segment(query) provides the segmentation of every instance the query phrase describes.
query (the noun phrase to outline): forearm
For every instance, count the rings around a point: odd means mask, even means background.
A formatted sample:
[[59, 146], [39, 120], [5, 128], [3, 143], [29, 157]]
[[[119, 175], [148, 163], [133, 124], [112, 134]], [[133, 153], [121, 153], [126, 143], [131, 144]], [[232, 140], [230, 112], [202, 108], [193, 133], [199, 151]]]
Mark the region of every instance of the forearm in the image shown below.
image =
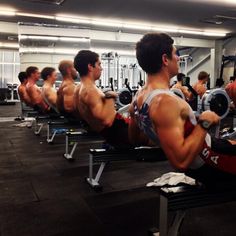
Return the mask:
[[207, 131], [203, 129], [200, 125], [197, 125], [192, 132], [187, 138], [185, 138], [180, 148], [178, 149], [180, 150], [178, 154], [177, 152], [178, 158], [178, 165], [180, 169], [186, 169], [193, 161], [196, 157], [201, 151], [204, 143], [207, 132]]

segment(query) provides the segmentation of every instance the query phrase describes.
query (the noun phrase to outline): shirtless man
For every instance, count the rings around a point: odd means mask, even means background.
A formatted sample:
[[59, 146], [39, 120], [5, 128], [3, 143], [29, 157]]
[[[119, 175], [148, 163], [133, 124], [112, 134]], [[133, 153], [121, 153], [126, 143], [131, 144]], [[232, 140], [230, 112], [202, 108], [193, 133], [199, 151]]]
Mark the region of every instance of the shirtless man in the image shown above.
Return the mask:
[[57, 78], [57, 74], [55, 68], [49, 67], [45, 67], [41, 72], [41, 76], [44, 81], [44, 83], [42, 89], [42, 95], [44, 100], [48, 105], [50, 107], [50, 111], [54, 112], [59, 113], [59, 112], [56, 105], [57, 101], [57, 92], [55, 88], [53, 86]]
[[26, 72], [21, 72], [18, 74], [18, 78], [21, 83], [18, 88], [18, 93], [20, 97], [21, 102], [23, 102], [27, 105], [30, 106], [32, 105], [31, 102], [30, 98], [26, 90], [26, 85], [28, 81], [27, 79], [27, 75]]
[[229, 83], [225, 88], [226, 91], [233, 103], [232, 106], [233, 104], [232, 108], [235, 108], [236, 106], [236, 82], [235, 77], [233, 81], [234, 82]]
[[176, 49], [173, 45], [173, 39], [165, 34], [159, 34], [151, 33], [144, 36], [136, 45], [136, 54], [138, 62], [141, 67], [147, 74], [147, 80], [145, 85], [138, 93], [131, 105], [130, 113], [131, 117], [129, 129], [130, 139], [135, 142], [136, 138], [137, 132], [141, 130], [157, 145], [161, 146], [171, 164], [178, 169], [184, 171], [190, 168], [198, 168], [204, 165], [210, 166], [229, 173], [236, 174], [236, 142], [213, 138], [208, 134], [208, 130], [214, 125], [218, 124], [219, 118], [214, 112], [206, 111], [202, 113], [197, 121], [191, 108], [186, 101], [174, 95], [169, 89], [170, 83], [170, 79], [178, 73], [178, 63], [179, 59], [176, 53]]
[[58, 68], [63, 78], [62, 84], [60, 86], [57, 92], [57, 107], [61, 114], [65, 115], [67, 117], [73, 117], [75, 116], [74, 103], [74, 93], [77, 85], [75, 84], [75, 80], [77, 77], [77, 72], [74, 67], [73, 62], [69, 60], [64, 60], [59, 63], [59, 67]]
[[207, 89], [206, 90], [206, 85], [208, 81], [209, 77], [209, 74], [207, 72], [203, 71], [201, 71], [198, 75], [198, 81], [194, 84], [193, 88], [197, 93], [200, 97], [201, 99], [202, 97], [206, 91]]
[[186, 100], [189, 100], [191, 96], [191, 92], [189, 92], [187, 87], [185, 86], [183, 86], [183, 78], [186, 76], [182, 73], [178, 73], [177, 76], [177, 83], [171, 88], [175, 88], [181, 90], [184, 95]]
[[49, 111], [49, 106], [45, 103], [43, 99], [41, 90], [36, 84], [40, 77], [40, 74], [38, 68], [33, 66], [31, 66], [26, 69], [26, 72], [28, 80], [28, 81], [26, 85], [26, 90], [31, 100], [31, 103], [34, 108], [44, 113]]
[[74, 60], [74, 65], [77, 71], [79, 72], [81, 80], [81, 84], [80, 89], [76, 91], [75, 97], [77, 100], [76, 105], [76, 109], [80, 112], [81, 116], [93, 130], [101, 134], [106, 140], [111, 145], [120, 147], [124, 147], [129, 145], [128, 136], [128, 120], [124, 119], [121, 115], [116, 112], [115, 107], [115, 100], [117, 96], [116, 92], [110, 91], [105, 94], [98, 88], [96, 86], [95, 81], [99, 79], [102, 71], [101, 62], [97, 53], [87, 50], [79, 51]]

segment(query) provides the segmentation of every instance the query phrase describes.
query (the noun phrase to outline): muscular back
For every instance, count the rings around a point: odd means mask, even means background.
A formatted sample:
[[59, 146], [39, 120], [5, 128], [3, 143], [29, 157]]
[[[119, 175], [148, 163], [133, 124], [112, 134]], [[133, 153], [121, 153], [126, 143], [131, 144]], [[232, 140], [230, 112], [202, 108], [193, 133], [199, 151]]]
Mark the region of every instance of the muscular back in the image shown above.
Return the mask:
[[77, 107], [80, 113], [82, 118], [87, 122], [92, 129], [98, 132], [99, 132], [105, 128], [111, 126], [115, 118], [116, 113], [113, 99], [105, 99], [105, 96], [103, 92], [97, 88], [95, 84], [91, 83], [88, 83], [84, 82], [86, 83], [81, 83], [81, 86], [79, 92], [79, 96], [77, 96], [79, 100], [78, 104], [77, 102]]
[[52, 107], [56, 107], [57, 97], [57, 91], [51, 86], [47, 84], [44, 84], [42, 90], [42, 95], [46, 103], [48, 103], [48, 105]]
[[33, 106], [41, 104], [43, 101], [43, 100], [40, 88], [35, 84], [29, 84], [29, 82], [26, 86], [26, 90], [31, 100], [31, 102]]
[[30, 106], [31, 104], [31, 100], [26, 90], [26, 86], [22, 84], [18, 87], [18, 93], [20, 97], [20, 100]]
[[57, 106], [60, 112], [64, 112], [71, 113], [74, 111], [74, 94], [76, 86], [76, 84], [71, 80], [64, 80], [61, 85], [57, 92]]

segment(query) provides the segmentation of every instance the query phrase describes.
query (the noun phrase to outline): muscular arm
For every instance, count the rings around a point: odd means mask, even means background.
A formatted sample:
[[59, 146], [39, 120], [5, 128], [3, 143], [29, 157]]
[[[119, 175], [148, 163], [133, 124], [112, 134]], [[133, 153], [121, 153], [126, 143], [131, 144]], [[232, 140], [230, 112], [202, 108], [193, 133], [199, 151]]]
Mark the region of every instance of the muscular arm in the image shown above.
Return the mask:
[[47, 111], [48, 110], [48, 106], [44, 101], [42, 97], [42, 95], [40, 89], [36, 87], [31, 87], [28, 89], [28, 93], [31, 100], [32, 105], [34, 106], [36, 105], [40, 107], [43, 111]]
[[184, 136], [184, 126], [183, 121], [181, 117], [181, 110], [177, 100], [168, 95], [160, 95], [154, 99], [150, 108], [150, 116], [155, 126], [157, 132], [160, 139], [161, 146], [173, 166], [179, 169], [184, 170], [188, 167], [200, 152], [203, 146], [204, 140], [207, 132], [198, 125], [196, 125], [194, 129], [190, 135], [186, 139]]
[[27, 89], [21, 88], [23, 87], [18, 87], [18, 93], [20, 97], [20, 100], [29, 106], [33, 105], [31, 104], [31, 100], [26, 90]]
[[51, 89], [51, 90], [46, 92], [45, 95], [46, 96], [48, 101], [50, 102], [48, 103], [55, 105], [56, 107], [57, 97], [57, 93]]
[[92, 87], [87, 89], [87, 92], [84, 98], [84, 104], [86, 104], [94, 118], [95, 119], [100, 120], [104, 126], [111, 126], [114, 120], [115, 112], [116, 114], [114, 99], [110, 98], [108, 99], [107, 100], [103, 94], [98, 92], [96, 88], [95, 88]]
[[74, 110], [74, 95], [75, 87], [74, 85], [72, 86], [67, 86], [64, 88], [63, 89], [63, 106], [65, 111], [69, 113], [72, 113]]

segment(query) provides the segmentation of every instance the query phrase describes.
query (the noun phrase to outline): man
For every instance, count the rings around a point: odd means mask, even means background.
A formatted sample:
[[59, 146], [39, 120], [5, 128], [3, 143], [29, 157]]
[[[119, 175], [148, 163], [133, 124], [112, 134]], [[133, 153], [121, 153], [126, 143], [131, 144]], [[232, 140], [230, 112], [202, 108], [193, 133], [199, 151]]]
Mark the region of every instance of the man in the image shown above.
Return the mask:
[[68, 60], [64, 60], [59, 63], [59, 67], [58, 68], [63, 78], [62, 84], [60, 86], [57, 92], [57, 107], [61, 114], [62, 114], [68, 117], [73, 117], [75, 116], [74, 103], [74, 94], [76, 87], [75, 80], [77, 77], [77, 73], [75, 69], [72, 61]]
[[233, 102], [232, 107], [234, 107], [235, 109], [236, 105], [236, 81], [234, 76], [233, 75], [230, 79], [232, 82], [229, 83], [225, 88], [226, 91], [229, 96]]
[[33, 66], [31, 66], [26, 69], [26, 72], [28, 80], [28, 81], [26, 85], [26, 90], [31, 100], [31, 103], [34, 108], [44, 113], [49, 111], [49, 106], [45, 103], [43, 99], [41, 90], [36, 84], [40, 77], [40, 74], [38, 68]]
[[209, 74], [207, 72], [203, 71], [201, 71], [198, 75], [198, 81], [194, 84], [193, 88], [197, 93], [200, 97], [201, 99], [202, 97], [206, 91], [207, 90], [206, 87], [207, 83], [209, 79]]
[[44, 81], [44, 83], [42, 89], [42, 95], [44, 100], [48, 105], [50, 107], [50, 111], [53, 112], [59, 113], [59, 112], [56, 105], [57, 101], [57, 92], [55, 88], [53, 86], [57, 78], [57, 74], [55, 68], [49, 67], [45, 67], [41, 72], [41, 76]]
[[21, 83], [18, 88], [18, 93], [20, 97], [20, 100], [26, 104], [26, 105], [31, 106], [31, 101], [29, 96], [26, 90], [26, 85], [28, 81], [27, 79], [27, 75], [26, 72], [21, 72], [18, 74], [18, 78]]
[[81, 84], [80, 89], [77, 90], [75, 94], [75, 99], [76, 108], [79, 112], [83, 120], [85, 120], [91, 129], [101, 134], [106, 140], [110, 144], [116, 147], [124, 147], [129, 146], [128, 135], [128, 120], [124, 119], [121, 115], [116, 112], [115, 107], [115, 100], [117, 96], [116, 92], [110, 91], [105, 94], [99, 89], [96, 86], [95, 81], [99, 79], [102, 71], [101, 62], [97, 53], [87, 50], [79, 51], [74, 60], [74, 65], [76, 69], [79, 73], [81, 80]]
[[189, 92], [187, 87], [185, 86], [183, 86], [183, 79], [185, 76], [186, 75], [182, 73], [178, 73], [177, 76], [177, 83], [171, 88], [175, 88], [181, 90], [184, 95], [186, 100], [189, 100], [191, 96], [191, 92]]
[[173, 39], [165, 34], [153, 34], [146, 34], [136, 45], [136, 55], [140, 66], [147, 74], [147, 80], [145, 86], [139, 91], [130, 108], [131, 118], [129, 129], [130, 139], [135, 142], [139, 130], [143, 131], [149, 139], [151, 139], [156, 145], [160, 145], [172, 165], [179, 170], [186, 170], [190, 168], [199, 168], [205, 164], [226, 172], [236, 174], [236, 146], [236, 142], [227, 140], [215, 139], [208, 134], [208, 130], [214, 125], [218, 124], [219, 118], [214, 112], [208, 111], [203, 112], [199, 117], [198, 122], [196, 120], [193, 111], [187, 102], [171, 93], [169, 89], [170, 79], [178, 73], [178, 63], [179, 59], [176, 53], [176, 49], [173, 45]]

